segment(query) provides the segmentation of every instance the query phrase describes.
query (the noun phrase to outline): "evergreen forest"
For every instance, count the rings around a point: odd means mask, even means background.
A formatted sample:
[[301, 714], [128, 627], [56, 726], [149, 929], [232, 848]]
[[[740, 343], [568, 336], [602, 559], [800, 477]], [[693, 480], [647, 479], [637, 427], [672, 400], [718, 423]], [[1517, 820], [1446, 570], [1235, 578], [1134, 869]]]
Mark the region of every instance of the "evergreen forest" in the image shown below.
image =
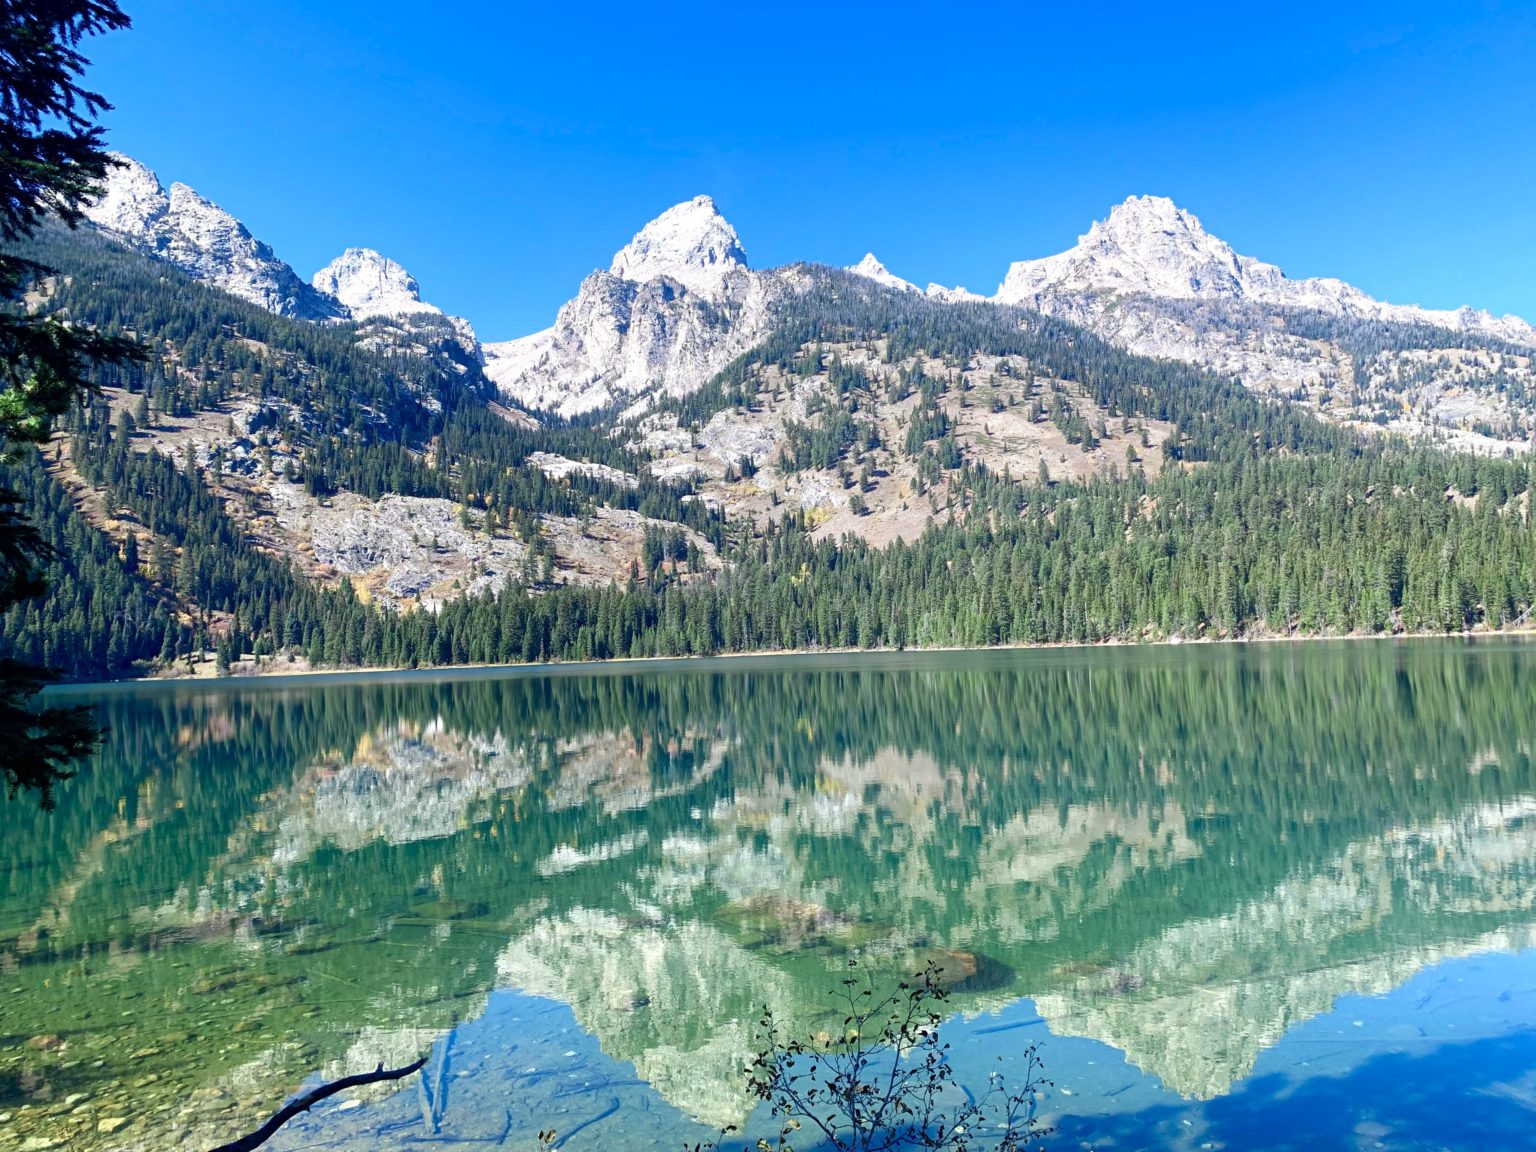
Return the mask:
[[[892, 363], [914, 354], [960, 365], [979, 355], [1016, 357], [1122, 420], [1162, 420], [1176, 429], [1157, 474], [1130, 467], [1081, 481], [1014, 475], [965, 460], [938, 403], [953, 380], [904, 372], [888, 389], [918, 397], [900, 450], [949, 494], [920, 538], [883, 545], [816, 534], [814, 518], [791, 508], [769, 521], [735, 520], [684, 482], [653, 479], [640, 465], [618, 411], [571, 421], [533, 420], [501, 407], [476, 362], [433, 317], [385, 334], [356, 324], [316, 325], [275, 316], [85, 231], [42, 230], [23, 254], [58, 271], [43, 285], [48, 307], [74, 324], [138, 341], [145, 359], [96, 369], [97, 390], [66, 415], [53, 442], [4, 467], [4, 477], [54, 550], [47, 595], [19, 604], [0, 620], [0, 650], [85, 680], [141, 675], [213, 654], [222, 670], [250, 655], [275, 665], [396, 667], [843, 648], [966, 646], [1215, 637], [1452, 632], [1520, 626], [1536, 598], [1536, 544], [1529, 518], [1530, 461], [1456, 454], [1338, 428], [1295, 406], [1186, 365], [1130, 355], [1073, 326], [1023, 311], [913, 299], [832, 270], [812, 268], [772, 336], [691, 396], [660, 402], [684, 426], [759, 403], [762, 372], [830, 371], [841, 401], [791, 432], [778, 461], [784, 469], [856, 467], [873, 439], [858, 410], [876, 384], [856, 369], [824, 362], [823, 344], [876, 339]], [[278, 469], [311, 496], [396, 494], [452, 500], [485, 531], [514, 532], [541, 556], [540, 516], [589, 516], [595, 508], [630, 509], [676, 531], [651, 530], [627, 578], [602, 586], [560, 585], [532, 563], [495, 589], [461, 596], [432, 611], [379, 608], [348, 581], [315, 581], [252, 533], [217, 483], [224, 469]], [[201, 460], [145, 447], [143, 433], [164, 420], [223, 410], [233, 399], [258, 407], [244, 456]], [[536, 451], [638, 475], [630, 486], [596, 468], [555, 479], [528, 461]], [[1052, 399], [1052, 419], [1086, 443], [1096, 432]], [[707, 569], [688, 533], [715, 547], [724, 564]], [[1381, 346], [1386, 335], [1360, 332], [1362, 348]]]

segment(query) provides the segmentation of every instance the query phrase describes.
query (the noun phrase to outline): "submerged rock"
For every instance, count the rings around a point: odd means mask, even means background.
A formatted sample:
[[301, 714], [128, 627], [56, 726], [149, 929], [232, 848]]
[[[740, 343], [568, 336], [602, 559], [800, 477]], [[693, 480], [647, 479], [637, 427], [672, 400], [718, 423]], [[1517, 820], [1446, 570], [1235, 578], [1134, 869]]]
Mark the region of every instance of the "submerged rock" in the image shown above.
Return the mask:
[[907, 959], [913, 973], [921, 973], [931, 962], [939, 972], [939, 984], [948, 992], [978, 993], [1006, 987], [1012, 983], [1015, 975], [1010, 967], [982, 953], [934, 946], [926, 946], [914, 950]]
[[452, 921], [477, 918], [485, 916], [489, 910], [486, 904], [475, 902], [466, 902], [448, 899], [442, 899], [422, 903], [411, 906], [411, 915], [422, 919], [438, 921]]
[[715, 915], [746, 947], [764, 947], [788, 951], [829, 946], [845, 950], [859, 947], [889, 935], [889, 927], [838, 913], [821, 905], [773, 894], [760, 894], [743, 900], [733, 901], [719, 909]]

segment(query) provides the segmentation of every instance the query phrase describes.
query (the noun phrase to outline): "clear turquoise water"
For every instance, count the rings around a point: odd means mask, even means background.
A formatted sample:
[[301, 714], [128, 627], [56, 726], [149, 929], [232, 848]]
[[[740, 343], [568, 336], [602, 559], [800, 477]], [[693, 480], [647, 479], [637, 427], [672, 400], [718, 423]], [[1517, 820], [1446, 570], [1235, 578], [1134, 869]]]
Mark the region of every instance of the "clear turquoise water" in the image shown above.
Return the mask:
[[109, 745], [48, 816], [9, 804], [0, 918], [0, 1147], [55, 1138], [81, 1148], [200, 1147], [249, 1128], [303, 1082], [432, 1053], [426, 1072], [390, 1094], [341, 1095], [286, 1129], [273, 1148], [397, 1148], [421, 1142], [517, 1147], [552, 1126], [570, 1148], [672, 1147], [749, 1116], [740, 1071], [762, 1006], [807, 1036], [826, 1028], [831, 990], [853, 956], [881, 982], [935, 959], [954, 977], [946, 1035], [960, 1077], [977, 1084], [1036, 1040], [1055, 1086], [1041, 1103], [1057, 1148], [1528, 1148], [1536, 1096], [1536, 648], [1521, 644], [1428, 642], [887, 656], [118, 691], [97, 695]]

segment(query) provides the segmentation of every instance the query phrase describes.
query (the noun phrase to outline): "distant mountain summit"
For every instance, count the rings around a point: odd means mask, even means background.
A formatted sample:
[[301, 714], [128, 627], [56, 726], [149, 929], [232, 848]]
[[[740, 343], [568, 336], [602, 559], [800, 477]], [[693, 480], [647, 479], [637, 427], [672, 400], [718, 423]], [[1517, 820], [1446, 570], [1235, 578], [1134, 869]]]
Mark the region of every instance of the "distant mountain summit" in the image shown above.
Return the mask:
[[846, 271], [899, 291], [916, 293], [921, 291], [916, 285], [892, 274], [870, 251], [857, 264], [846, 267]]
[[418, 283], [403, 266], [370, 248], [347, 248], [343, 253], [313, 276], [311, 283], [316, 290], [339, 300], [355, 319], [417, 313], [442, 314], [442, 310], [421, 300]]
[[347, 314], [362, 325], [364, 342], [378, 349], [429, 355], [434, 348], [446, 353], [459, 371], [484, 365], [479, 340], [467, 319], [447, 315], [438, 307], [421, 300], [417, 280], [399, 263], [370, 248], [348, 248], [311, 278], [314, 289], [338, 301]]
[[[1536, 328], [1523, 319], [1471, 309], [1436, 310], [1384, 302], [1337, 278], [1290, 279], [1278, 266], [1241, 254], [1166, 196], [1130, 196], [1058, 255], [1013, 262], [993, 297], [931, 283], [924, 289], [892, 273], [872, 252], [842, 271], [899, 296], [905, 309], [924, 298], [939, 304], [1016, 306], [1080, 325], [1128, 351], [1202, 366], [1258, 390], [1297, 399], [1332, 421], [1370, 424], [1488, 452], [1530, 442], [1536, 422], [1526, 397], [1536, 393]], [[311, 321], [358, 320], [360, 340], [381, 351], [446, 357], [457, 372], [483, 371], [505, 399], [532, 410], [570, 417], [605, 409], [640, 411], [663, 397], [690, 394], [796, 314], [807, 277], [804, 265], [754, 271], [737, 232], [707, 194], [677, 203], [646, 224], [601, 268], [588, 275], [546, 330], [482, 347], [469, 324], [422, 300], [418, 283], [403, 266], [371, 248], [348, 248], [306, 284], [235, 217], [182, 183], [165, 188], [147, 166], [120, 156], [101, 196], [85, 213], [106, 234], [275, 313]]]
[[746, 256], [734, 228], [719, 213], [711, 196], [701, 195], [670, 208], [644, 227], [613, 259], [609, 272], [616, 279], [639, 283], [666, 278], [702, 295], [717, 295], [729, 281], [732, 273], [747, 270]]
[[1164, 197], [1134, 196], [1113, 208], [1107, 219], [1094, 222], [1075, 247], [1056, 256], [1013, 263], [994, 298], [1003, 303], [1032, 303], [1039, 294], [1056, 288], [1082, 292], [1137, 293], [1177, 298], [1244, 296], [1251, 277], [1246, 265], [1269, 269], [1236, 254], [1230, 246], [1205, 232], [1198, 219]]
[[308, 320], [342, 319], [346, 313], [339, 303], [304, 283], [289, 265], [277, 258], [270, 246], [254, 238], [240, 221], [183, 183], [173, 183], [167, 193], [152, 170], [128, 157], [114, 153], [116, 164], [109, 172], [101, 198], [84, 209], [87, 219], [124, 243], [173, 264], [195, 278], [281, 315]]
[[1333, 278], [1289, 279], [1279, 267], [1237, 253], [1229, 244], [1207, 232], [1198, 218], [1162, 196], [1133, 196], [1113, 208], [1105, 220], [1095, 222], [1072, 249], [1047, 258], [1013, 262], [994, 298], [997, 302], [1049, 309], [1052, 295], [1107, 296], [1142, 295], [1171, 300], [1220, 300], [1313, 310], [1341, 317], [1409, 324], [1426, 324], [1536, 346], [1536, 328], [1515, 316], [1498, 317], [1469, 308], [1438, 310], [1381, 302], [1346, 282]]
[[314, 322], [362, 321], [361, 340], [370, 347], [402, 354], [434, 356], [441, 353], [456, 374], [479, 367], [482, 358], [478, 339], [469, 323], [421, 300], [417, 280], [401, 265], [370, 248], [349, 248], [306, 283], [269, 246], [253, 237], [242, 221], [182, 183], [173, 183], [167, 191], [148, 166], [118, 154], [101, 196], [84, 210], [88, 219], [107, 235], [132, 248], [176, 266], [200, 282], [216, 287], [282, 316]]
[[576, 297], [560, 308], [553, 327], [517, 340], [485, 345], [486, 373], [505, 396], [528, 407], [571, 416], [657, 394], [683, 395], [696, 389], [767, 332], [770, 299], [776, 295], [776, 277], [751, 271], [735, 229], [721, 216], [710, 196], [699, 196], [672, 207], [643, 227], [614, 257], [607, 271], [594, 271], [582, 283]]

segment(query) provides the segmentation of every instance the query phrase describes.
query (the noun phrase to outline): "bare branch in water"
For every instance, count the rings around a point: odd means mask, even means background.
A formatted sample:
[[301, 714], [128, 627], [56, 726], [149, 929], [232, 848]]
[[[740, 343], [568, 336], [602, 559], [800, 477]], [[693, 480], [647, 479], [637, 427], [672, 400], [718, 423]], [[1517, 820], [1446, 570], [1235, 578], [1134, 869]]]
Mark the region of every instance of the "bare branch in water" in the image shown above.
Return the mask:
[[297, 1098], [274, 1115], [259, 1129], [234, 1141], [215, 1148], [211, 1152], [250, 1152], [266, 1142], [287, 1122], [323, 1099], [350, 1088], [371, 1083], [401, 1079], [421, 1069], [428, 1058], [424, 1056], [411, 1064], [394, 1070], [386, 1070], [381, 1062], [373, 1072], [352, 1075], [325, 1084]]

